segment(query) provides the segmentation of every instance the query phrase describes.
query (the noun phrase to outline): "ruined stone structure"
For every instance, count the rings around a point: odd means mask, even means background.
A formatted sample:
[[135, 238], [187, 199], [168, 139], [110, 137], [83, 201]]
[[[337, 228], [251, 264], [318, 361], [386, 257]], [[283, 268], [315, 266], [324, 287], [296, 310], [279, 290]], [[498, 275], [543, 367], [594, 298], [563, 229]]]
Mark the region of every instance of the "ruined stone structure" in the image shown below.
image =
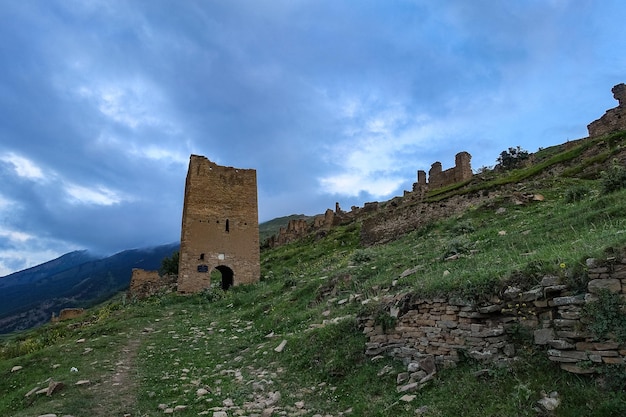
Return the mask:
[[221, 276], [221, 289], [227, 289], [233, 285], [252, 283], [260, 279], [260, 259], [256, 171], [252, 169], [240, 169], [217, 165], [203, 156], [191, 155], [186, 182], [182, 220], [178, 286], [178, 293], [193, 293], [211, 287], [211, 276], [217, 277]]
[[144, 299], [161, 292], [169, 292], [175, 289], [177, 278], [175, 275], [168, 275], [160, 276], [158, 271], [148, 271], [133, 267], [131, 280], [128, 292], [129, 297], [139, 299]]
[[622, 83], [614, 86], [611, 90], [615, 99], [619, 102], [618, 106], [612, 109], [607, 110], [601, 118], [589, 124], [588, 127], [589, 137], [596, 137], [622, 130], [626, 130], [626, 84]]
[[455, 159], [455, 167], [443, 171], [441, 162], [437, 162], [433, 163], [428, 174], [428, 183], [426, 180], [426, 172], [420, 169], [417, 174], [417, 181], [413, 186], [413, 191], [424, 195], [428, 188], [433, 189], [442, 187], [471, 179], [473, 175], [471, 164], [471, 155], [467, 152], [461, 152], [456, 154]]
[[[559, 364], [562, 369], [576, 373], [594, 373], [598, 364], [626, 365], [626, 343], [610, 339], [599, 340], [587, 329], [585, 317], [582, 312], [584, 304], [598, 301], [598, 294], [602, 291], [607, 291], [626, 298], [626, 252], [621, 261], [599, 262], [594, 259], [587, 260], [589, 280], [586, 294], [575, 294], [559, 276], [545, 276], [539, 285], [525, 292], [512, 286], [501, 294], [492, 296], [490, 302], [478, 303], [467, 300], [449, 298], [425, 299], [415, 294], [406, 294], [387, 298], [385, 311], [395, 322], [394, 328], [384, 328], [376, 317], [370, 316], [361, 317], [360, 322], [368, 340], [366, 354], [373, 356], [383, 354], [408, 362], [417, 362], [426, 357], [430, 357], [442, 367], [459, 361], [461, 351], [476, 360], [506, 363], [513, 360], [516, 355], [515, 347], [510, 335], [514, 326], [522, 326], [532, 334], [534, 344], [547, 347], [546, 354], [550, 360]], [[418, 272], [409, 270], [402, 274], [406, 276]]]
[[456, 154], [454, 167], [443, 171], [441, 162], [432, 163], [427, 182], [426, 171], [420, 170], [417, 174], [417, 182], [413, 184], [413, 192], [405, 191], [404, 196], [395, 198], [386, 203], [371, 202], [365, 203], [363, 207], [352, 206], [349, 212], [342, 210], [339, 203], [335, 203], [335, 210], [327, 209], [323, 215], [316, 216], [311, 224], [305, 222], [297, 223], [290, 222], [286, 228], [281, 228], [278, 234], [268, 239], [266, 243], [270, 247], [274, 247], [291, 242], [312, 233], [323, 233], [333, 227], [353, 221], [363, 221], [362, 238], [362, 243], [369, 245], [390, 240], [402, 233], [412, 230], [426, 221], [450, 215], [451, 210], [441, 203], [435, 206], [424, 204], [417, 214], [415, 207], [405, 208], [407, 203], [411, 204], [422, 201], [425, 197], [428, 190], [438, 188], [472, 179], [471, 156], [467, 151]]
[[65, 308], [60, 311], [57, 317], [53, 312], [52, 315], [51, 322], [56, 322], [68, 320], [82, 316], [86, 311], [82, 308]]

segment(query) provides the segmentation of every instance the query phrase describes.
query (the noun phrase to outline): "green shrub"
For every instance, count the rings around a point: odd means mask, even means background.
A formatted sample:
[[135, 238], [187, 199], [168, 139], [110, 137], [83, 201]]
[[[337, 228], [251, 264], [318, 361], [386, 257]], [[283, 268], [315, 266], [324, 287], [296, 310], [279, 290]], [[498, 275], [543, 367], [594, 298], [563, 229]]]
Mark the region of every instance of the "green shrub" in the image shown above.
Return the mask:
[[365, 249], [358, 249], [353, 252], [353, 253], [351, 257], [352, 262], [355, 264], [360, 264], [368, 262], [372, 260], [373, 258], [373, 253], [371, 250]]
[[580, 201], [584, 199], [589, 193], [588, 188], [582, 185], [577, 185], [566, 190], [565, 197], [565, 202], [570, 203]]
[[506, 151], [502, 151], [500, 155], [497, 160], [498, 165], [504, 170], [509, 170], [520, 167], [522, 166], [524, 161], [528, 159], [530, 155], [529, 155], [528, 151], [524, 150], [519, 146], [515, 148], [511, 147]]
[[171, 274], [176, 275], [178, 274], [179, 262], [179, 250], [172, 253], [171, 257], [166, 257], [161, 261], [161, 267], [159, 271], [161, 275]]
[[609, 169], [601, 173], [601, 189], [604, 194], [612, 193], [621, 189], [626, 188], [626, 168], [620, 164], [617, 160], [614, 160], [613, 163]]
[[445, 251], [443, 257], [446, 258], [450, 256], [456, 255], [465, 254], [469, 253], [473, 246], [472, 242], [470, 242], [466, 237], [462, 236], [460, 237], [456, 237], [447, 242], [445, 247]]
[[583, 308], [583, 316], [587, 322], [587, 327], [596, 339], [601, 340], [605, 340], [613, 336], [620, 342], [626, 341], [626, 313], [624, 310], [625, 303], [619, 295], [612, 293], [607, 290], [603, 290], [598, 295], [598, 300], [586, 304]]

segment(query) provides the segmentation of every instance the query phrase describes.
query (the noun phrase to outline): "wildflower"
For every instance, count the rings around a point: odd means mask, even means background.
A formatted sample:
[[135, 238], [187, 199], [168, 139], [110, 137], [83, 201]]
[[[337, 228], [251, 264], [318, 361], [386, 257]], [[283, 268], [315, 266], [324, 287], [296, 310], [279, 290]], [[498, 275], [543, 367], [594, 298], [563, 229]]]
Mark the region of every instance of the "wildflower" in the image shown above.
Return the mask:
[[561, 269], [565, 269], [566, 268], [566, 264], [562, 262], [562, 264], [561, 262], [559, 266]]

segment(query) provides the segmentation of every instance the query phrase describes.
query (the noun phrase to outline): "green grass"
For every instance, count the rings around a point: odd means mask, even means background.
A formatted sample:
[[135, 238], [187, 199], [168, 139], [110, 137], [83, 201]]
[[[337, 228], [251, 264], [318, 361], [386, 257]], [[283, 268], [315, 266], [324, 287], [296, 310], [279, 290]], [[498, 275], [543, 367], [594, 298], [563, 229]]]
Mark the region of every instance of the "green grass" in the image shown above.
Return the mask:
[[[562, 402], [555, 416], [621, 416], [626, 414], [624, 369], [609, 370], [602, 380], [565, 373], [545, 359], [545, 353], [523, 343], [527, 339], [520, 333], [519, 362], [507, 369], [464, 360], [455, 367], [443, 370], [407, 403], [396, 390], [396, 375], [407, 368], [403, 363], [386, 358], [374, 361], [364, 355], [366, 341], [356, 325], [357, 314], [377, 311], [379, 297], [413, 291], [423, 296], [456, 296], [481, 300], [510, 284], [529, 289], [546, 274], [560, 275], [577, 292], [586, 288], [585, 258], [617, 255], [626, 245], [626, 189], [604, 195], [597, 179], [542, 174], [532, 167], [489, 179], [493, 196], [459, 216], [430, 223], [385, 245], [360, 246], [360, 225], [356, 222], [261, 253], [261, 282], [224, 291], [215, 290], [191, 296], [159, 295], [142, 302], [124, 303], [120, 297], [91, 310], [85, 317], [3, 337], [0, 353], [0, 415], [21, 417], [44, 414], [105, 416], [109, 415], [162, 416], [165, 408], [185, 407], [174, 413], [179, 416], [211, 415], [222, 407], [238, 406], [244, 415], [260, 414], [269, 407], [286, 415], [414, 416], [418, 408], [424, 416], [536, 416], [535, 407], [543, 392], [558, 391]], [[576, 159], [592, 146], [583, 141], [566, 150], [553, 146], [535, 156], [540, 167], [569, 166], [567, 174], [583, 172], [590, 165]], [[500, 187], [504, 183], [528, 193], [542, 194], [546, 200], [517, 205]], [[65, 389], [51, 396], [25, 394], [36, 387], [46, 387], [49, 379], [65, 382]], [[445, 193], [465, 193], [477, 186], [471, 183], [449, 187]], [[622, 136], [603, 139], [614, 150], [624, 141]], [[89, 379], [88, 386], [76, 386], [77, 380]], [[606, 162], [617, 150], [597, 158]], [[621, 323], [621, 318], [606, 318], [607, 323]], [[577, 187], [576, 199], [567, 197]], [[286, 344], [281, 352], [275, 350], [285, 340]], [[10, 372], [18, 364], [22, 370]], [[607, 316], [600, 310], [595, 316]]]

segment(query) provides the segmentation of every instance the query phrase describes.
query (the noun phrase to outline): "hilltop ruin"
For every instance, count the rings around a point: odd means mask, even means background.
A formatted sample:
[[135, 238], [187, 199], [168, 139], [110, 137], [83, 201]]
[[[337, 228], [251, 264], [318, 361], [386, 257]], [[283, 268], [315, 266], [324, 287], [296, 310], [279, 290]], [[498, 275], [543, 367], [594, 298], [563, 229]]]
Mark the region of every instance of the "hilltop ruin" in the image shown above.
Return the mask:
[[626, 130], [626, 84], [621, 83], [614, 86], [611, 90], [615, 99], [618, 101], [618, 106], [614, 108], [607, 110], [601, 118], [589, 124], [588, 127], [589, 137], [596, 137], [616, 132], [622, 130]]
[[186, 182], [182, 220], [178, 284], [178, 293], [193, 293], [209, 288], [217, 283], [211, 283], [211, 275], [221, 277], [220, 287], [227, 290], [230, 286], [257, 282], [260, 277], [260, 260], [256, 171], [252, 169], [241, 169], [217, 165], [203, 156], [191, 155]]

